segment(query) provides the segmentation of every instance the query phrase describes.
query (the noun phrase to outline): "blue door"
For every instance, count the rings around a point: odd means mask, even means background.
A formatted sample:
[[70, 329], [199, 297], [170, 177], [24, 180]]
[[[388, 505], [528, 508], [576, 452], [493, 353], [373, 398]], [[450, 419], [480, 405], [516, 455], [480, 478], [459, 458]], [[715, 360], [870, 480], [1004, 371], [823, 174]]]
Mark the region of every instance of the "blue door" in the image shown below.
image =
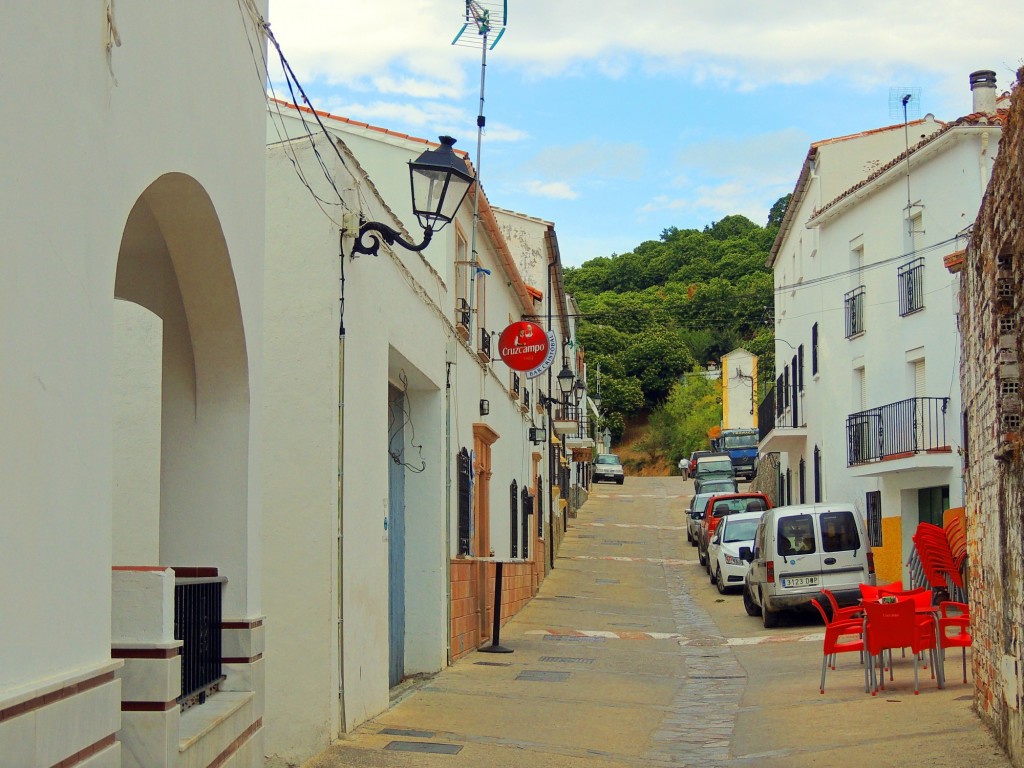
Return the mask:
[[404, 676], [405, 634], [405, 527], [404, 522], [405, 504], [404, 427], [407, 412], [404, 392], [389, 386], [388, 457], [388, 543], [389, 565], [389, 686], [393, 687], [402, 681]]

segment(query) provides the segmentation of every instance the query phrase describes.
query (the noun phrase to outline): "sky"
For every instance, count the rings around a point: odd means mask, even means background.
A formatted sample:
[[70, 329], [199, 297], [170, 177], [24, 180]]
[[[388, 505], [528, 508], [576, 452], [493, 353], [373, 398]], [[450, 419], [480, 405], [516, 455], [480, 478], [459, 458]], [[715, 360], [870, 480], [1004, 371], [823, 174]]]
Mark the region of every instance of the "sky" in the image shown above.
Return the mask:
[[[574, 266], [594, 257], [627, 252], [670, 227], [699, 228], [734, 213], [764, 225], [771, 205], [793, 188], [811, 142], [902, 122], [902, 107], [893, 109], [893, 96], [912, 88], [910, 119], [930, 113], [947, 121], [971, 112], [970, 71], [994, 69], [1000, 93], [1008, 89], [1024, 59], [1024, 46], [1015, 44], [1024, 20], [1019, 4], [1001, 0], [976, 5], [960, 0], [881, 0], [797, 2], [660, 0], [617, 2], [610, 0], [508, 0], [505, 31], [484, 60], [475, 25], [464, 33], [473, 45], [451, 44], [465, 22], [466, 0], [270, 0], [269, 22], [281, 49], [316, 109], [423, 138], [452, 135], [473, 160], [490, 204], [555, 222], [563, 263]], [[476, 154], [482, 70], [486, 127]], [[504, 2], [486, 0], [478, 4], [500, 20]], [[271, 83], [282, 82], [271, 63]]]

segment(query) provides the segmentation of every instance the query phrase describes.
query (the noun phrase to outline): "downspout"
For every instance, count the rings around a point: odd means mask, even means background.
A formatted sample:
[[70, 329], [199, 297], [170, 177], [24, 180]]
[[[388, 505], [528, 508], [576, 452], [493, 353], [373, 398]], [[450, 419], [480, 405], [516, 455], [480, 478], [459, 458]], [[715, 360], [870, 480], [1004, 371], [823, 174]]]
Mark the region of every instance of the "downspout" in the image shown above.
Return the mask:
[[445, 447], [446, 469], [445, 500], [445, 546], [446, 600], [446, 610], [447, 620], [445, 625], [446, 651], [446, 663], [450, 665], [452, 660], [451, 643], [452, 598], [451, 575], [451, 520], [452, 472], [451, 425], [451, 370], [454, 363], [446, 359], [445, 417]]
[[[553, 492], [554, 482], [554, 453], [552, 449], [553, 423], [550, 399], [545, 407], [548, 417], [548, 438], [546, 447], [548, 458], [548, 485], [547, 489], [549, 517], [548, 545], [549, 567], [553, 570], [555, 566], [554, 541], [554, 506], [553, 502], [554, 496]], [[547, 328], [549, 335], [552, 329], [552, 270], [555, 265], [553, 261], [549, 261], [548, 270], [547, 303]], [[549, 366], [547, 373], [547, 397], [551, 398], [552, 376], [552, 366]]]
[[343, 578], [343, 554], [342, 550], [344, 534], [343, 498], [344, 478], [344, 395], [345, 361], [344, 294], [344, 252], [342, 248], [339, 254], [340, 264], [340, 300], [338, 362], [338, 412], [337, 499], [338, 530], [337, 541], [337, 606], [338, 612], [337, 627], [338, 679], [338, 708], [341, 733], [346, 730], [344, 687], [344, 605]]

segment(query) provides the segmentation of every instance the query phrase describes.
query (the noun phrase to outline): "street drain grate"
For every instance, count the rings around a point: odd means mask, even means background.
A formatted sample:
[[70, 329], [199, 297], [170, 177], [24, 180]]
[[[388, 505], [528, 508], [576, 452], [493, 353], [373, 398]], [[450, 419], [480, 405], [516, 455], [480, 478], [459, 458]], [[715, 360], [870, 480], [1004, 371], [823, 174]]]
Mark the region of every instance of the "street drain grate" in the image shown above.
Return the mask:
[[595, 584], [612, 585], [619, 584], [621, 580], [615, 579], [605, 579], [599, 578], [595, 580]]
[[517, 675], [516, 680], [546, 682], [565, 682], [570, 678], [571, 672], [544, 671], [540, 670], [524, 670]]
[[594, 660], [593, 658], [569, 657], [563, 657], [546, 656], [538, 658], [540, 662], [562, 663], [569, 663], [592, 664]]
[[511, 663], [497, 662], [483, 661], [474, 662], [475, 665], [487, 666], [500, 667], [506, 667], [511, 666]]
[[459, 753], [462, 749], [462, 745], [443, 743], [392, 741], [384, 747], [385, 750], [394, 751], [455, 755]]
[[385, 728], [380, 731], [381, 734], [407, 737], [412, 738], [434, 738], [436, 733], [409, 729], [394, 728]]

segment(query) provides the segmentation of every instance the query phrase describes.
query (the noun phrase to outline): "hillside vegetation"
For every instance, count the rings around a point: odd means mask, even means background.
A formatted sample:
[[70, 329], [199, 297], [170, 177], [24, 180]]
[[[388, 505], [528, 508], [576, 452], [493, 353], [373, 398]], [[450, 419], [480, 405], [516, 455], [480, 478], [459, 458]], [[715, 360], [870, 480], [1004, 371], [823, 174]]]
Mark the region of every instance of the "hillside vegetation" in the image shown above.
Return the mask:
[[592, 393], [599, 368], [603, 419], [617, 443], [622, 440], [628, 423], [633, 425], [627, 441], [633, 471], [674, 466], [680, 456], [707, 445], [707, 429], [721, 422], [720, 387], [698, 373], [740, 345], [760, 357], [759, 369], [769, 375], [774, 368], [772, 327], [773, 283], [766, 261], [789, 196], [774, 205], [767, 226], [762, 227], [739, 215], [728, 216], [701, 229], [664, 229], [659, 240], [642, 242], [632, 252], [593, 259], [565, 272], [566, 287], [580, 306], [579, 340], [585, 349]]

